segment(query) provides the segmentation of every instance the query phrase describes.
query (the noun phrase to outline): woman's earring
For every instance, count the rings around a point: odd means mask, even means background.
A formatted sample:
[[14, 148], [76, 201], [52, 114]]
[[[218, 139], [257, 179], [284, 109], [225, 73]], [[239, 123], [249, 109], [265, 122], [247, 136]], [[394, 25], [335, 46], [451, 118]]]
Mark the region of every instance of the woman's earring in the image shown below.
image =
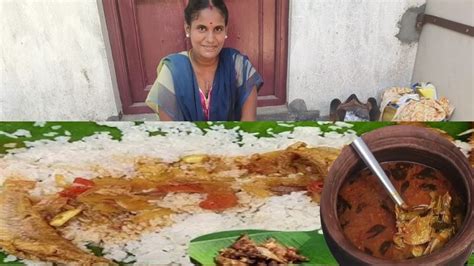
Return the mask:
[[186, 33], [186, 37], [189, 38], [190, 36], [190, 34], [188, 33]]
[[225, 38], [226, 39], [229, 37], [226, 35]]

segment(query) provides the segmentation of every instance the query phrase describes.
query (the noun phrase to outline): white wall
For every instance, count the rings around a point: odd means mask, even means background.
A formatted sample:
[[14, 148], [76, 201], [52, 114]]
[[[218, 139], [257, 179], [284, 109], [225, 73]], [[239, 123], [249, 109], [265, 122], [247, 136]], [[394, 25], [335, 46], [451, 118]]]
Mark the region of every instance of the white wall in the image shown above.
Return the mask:
[[[426, 24], [423, 29], [420, 40], [420, 44], [415, 65], [414, 78], [415, 81], [430, 81], [437, 87], [438, 95], [447, 97], [456, 109], [451, 120], [457, 120], [474, 121], [474, 38], [430, 24]], [[432, 15], [472, 26], [474, 25], [474, 0], [428, 0], [426, 10], [426, 14]]]
[[0, 120], [103, 120], [118, 114], [118, 110], [111, 75], [113, 68], [109, 67], [106, 54], [106, 45], [102, 31], [98, 3], [94, 0], [0, 0], [0, 7], [0, 108]]
[[398, 23], [407, 9], [423, 5], [426, 0], [291, 0], [290, 21], [290, 42], [289, 55], [288, 94], [289, 102], [298, 98], [304, 99], [309, 109], [321, 110], [321, 115], [327, 115], [329, 111], [329, 103], [334, 98], [339, 98], [343, 101], [352, 93], [356, 93], [362, 101], [366, 101], [368, 97], [380, 97], [381, 90], [394, 86], [410, 86], [417, 47], [417, 42], [409, 44], [401, 42], [396, 36], [399, 32]]

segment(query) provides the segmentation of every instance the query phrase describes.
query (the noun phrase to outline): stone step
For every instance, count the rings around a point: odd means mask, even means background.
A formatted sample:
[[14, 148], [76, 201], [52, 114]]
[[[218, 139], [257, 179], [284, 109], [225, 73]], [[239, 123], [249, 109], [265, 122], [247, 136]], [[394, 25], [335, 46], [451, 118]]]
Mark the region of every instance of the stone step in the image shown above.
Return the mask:
[[[293, 111], [289, 111], [289, 109], [285, 106], [273, 106], [271, 107], [263, 107], [257, 109], [257, 121], [305, 121], [309, 120], [313, 121], [320, 120], [320, 110], [293, 109]], [[120, 120], [117, 116], [109, 119], [111, 121], [160, 121], [157, 115], [153, 113], [148, 114], [123, 115]]]

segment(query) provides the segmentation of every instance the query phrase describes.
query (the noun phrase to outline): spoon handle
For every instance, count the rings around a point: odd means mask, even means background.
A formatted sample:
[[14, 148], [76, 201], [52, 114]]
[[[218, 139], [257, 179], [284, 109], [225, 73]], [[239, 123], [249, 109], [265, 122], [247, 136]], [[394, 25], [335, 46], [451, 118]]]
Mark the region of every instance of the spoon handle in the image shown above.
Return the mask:
[[401, 207], [405, 207], [406, 205], [404, 201], [401, 197], [388, 178], [378, 162], [366, 144], [361, 137], [359, 137], [353, 141], [352, 145], [357, 152], [366, 164], [371, 170], [379, 179], [397, 205]]

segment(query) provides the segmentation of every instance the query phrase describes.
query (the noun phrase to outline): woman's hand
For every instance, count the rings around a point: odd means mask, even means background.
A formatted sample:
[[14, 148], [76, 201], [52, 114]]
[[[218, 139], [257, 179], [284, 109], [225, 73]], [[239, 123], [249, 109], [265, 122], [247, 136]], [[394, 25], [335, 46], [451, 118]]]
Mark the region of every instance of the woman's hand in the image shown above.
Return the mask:
[[241, 121], [256, 121], [257, 103], [257, 90], [256, 86], [255, 86], [247, 99], [243, 106], [242, 111]]

